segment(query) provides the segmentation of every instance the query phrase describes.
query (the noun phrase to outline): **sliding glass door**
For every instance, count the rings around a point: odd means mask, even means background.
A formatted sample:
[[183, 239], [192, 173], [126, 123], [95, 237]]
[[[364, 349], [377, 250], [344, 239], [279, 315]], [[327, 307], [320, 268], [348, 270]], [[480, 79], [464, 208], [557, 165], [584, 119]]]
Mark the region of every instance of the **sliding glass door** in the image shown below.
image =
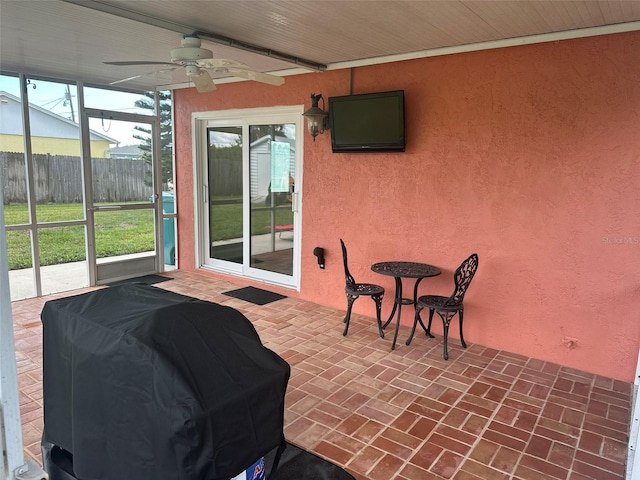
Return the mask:
[[232, 126], [210, 127], [206, 129], [207, 147], [206, 177], [209, 193], [208, 198], [209, 214], [208, 222], [209, 243], [209, 259], [216, 261], [222, 261], [242, 265], [244, 260], [243, 251], [243, 183], [242, 148], [242, 125]]
[[198, 204], [206, 206], [201, 213], [202, 265], [217, 270], [288, 286], [297, 286], [299, 275], [299, 234], [300, 216], [299, 203], [300, 167], [299, 148], [300, 114], [297, 110], [284, 113], [278, 109], [251, 109], [239, 117], [236, 111], [233, 118], [224, 118], [224, 114], [215, 114], [217, 118], [199, 121], [198, 140], [200, 147], [198, 160], [203, 199]]
[[295, 161], [295, 124], [272, 124], [270, 125], [250, 125], [250, 133], [253, 140], [249, 147], [249, 181], [250, 185], [249, 202], [251, 228], [250, 247], [253, 267], [289, 276], [293, 275], [293, 241], [295, 237], [294, 211], [295, 179], [296, 174]]

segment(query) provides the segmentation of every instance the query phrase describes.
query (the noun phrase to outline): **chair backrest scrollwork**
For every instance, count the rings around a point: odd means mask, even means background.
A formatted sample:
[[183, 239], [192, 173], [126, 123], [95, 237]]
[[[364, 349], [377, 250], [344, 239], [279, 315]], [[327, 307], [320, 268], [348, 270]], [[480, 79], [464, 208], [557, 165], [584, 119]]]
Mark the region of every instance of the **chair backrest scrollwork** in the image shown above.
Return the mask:
[[478, 256], [475, 252], [467, 258], [456, 270], [454, 275], [455, 287], [453, 292], [446, 302], [446, 305], [458, 305], [462, 304], [466, 292], [478, 268]]
[[354, 278], [349, 271], [348, 265], [347, 254], [347, 250], [345, 245], [342, 239], [340, 239], [342, 250], [343, 261], [344, 265], [345, 277], [346, 286], [351, 287], [355, 286], [356, 283]]

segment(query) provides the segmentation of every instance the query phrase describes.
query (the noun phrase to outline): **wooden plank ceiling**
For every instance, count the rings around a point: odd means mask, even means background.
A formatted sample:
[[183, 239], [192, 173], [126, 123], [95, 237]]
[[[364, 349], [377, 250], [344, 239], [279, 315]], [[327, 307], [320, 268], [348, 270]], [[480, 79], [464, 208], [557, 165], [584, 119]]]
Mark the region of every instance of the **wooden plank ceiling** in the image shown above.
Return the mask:
[[[617, 32], [640, 29], [640, 0], [499, 0], [335, 1], [263, 0], [241, 1], [215, 0], [202, 1], [196, 0], [169, 1], [163, 0], [0, 0], [0, 70], [7, 72], [21, 72], [104, 85], [128, 77], [147, 74], [120, 85], [132, 88], [148, 88], [187, 82], [183, 70], [152, 74], [157, 68], [148, 65], [119, 67], [104, 65], [104, 61], [170, 61], [169, 50], [180, 46], [182, 35], [202, 31], [203, 47], [212, 50], [215, 58], [229, 58], [246, 64], [259, 72], [275, 72], [285, 75], [311, 71], [310, 63], [331, 69], [435, 54], [462, 48], [486, 48], [494, 45]], [[226, 75], [214, 72], [214, 78]]]

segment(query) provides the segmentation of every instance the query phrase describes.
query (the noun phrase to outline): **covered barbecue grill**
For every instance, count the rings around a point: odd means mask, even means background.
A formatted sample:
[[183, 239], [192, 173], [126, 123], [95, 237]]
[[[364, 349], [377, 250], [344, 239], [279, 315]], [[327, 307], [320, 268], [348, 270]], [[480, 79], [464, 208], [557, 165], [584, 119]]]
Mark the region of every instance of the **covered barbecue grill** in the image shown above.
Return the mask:
[[44, 415], [43, 454], [50, 454], [52, 446], [62, 450], [68, 459], [72, 458], [74, 478], [85, 480], [152, 480], [229, 480], [283, 442], [284, 397], [290, 373], [290, 366], [275, 353], [263, 346], [252, 323], [235, 309], [139, 284], [129, 284], [47, 302], [42, 312], [44, 356], [43, 361]]

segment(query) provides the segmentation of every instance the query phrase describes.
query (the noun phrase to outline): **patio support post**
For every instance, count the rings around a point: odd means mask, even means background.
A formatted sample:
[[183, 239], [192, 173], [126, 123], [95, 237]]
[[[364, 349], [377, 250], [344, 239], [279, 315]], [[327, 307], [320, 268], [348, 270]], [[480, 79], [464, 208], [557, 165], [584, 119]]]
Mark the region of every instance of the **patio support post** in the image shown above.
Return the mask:
[[7, 248], [4, 217], [3, 192], [0, 186], [0, 445], [2, 452], [0, 459], [0, 479], [41, 479], [48, 478], [47, 474], [31, 459], [25, 462], [23, 449], [17, 378], [17, 373], [8, 272], [8, 265]]

